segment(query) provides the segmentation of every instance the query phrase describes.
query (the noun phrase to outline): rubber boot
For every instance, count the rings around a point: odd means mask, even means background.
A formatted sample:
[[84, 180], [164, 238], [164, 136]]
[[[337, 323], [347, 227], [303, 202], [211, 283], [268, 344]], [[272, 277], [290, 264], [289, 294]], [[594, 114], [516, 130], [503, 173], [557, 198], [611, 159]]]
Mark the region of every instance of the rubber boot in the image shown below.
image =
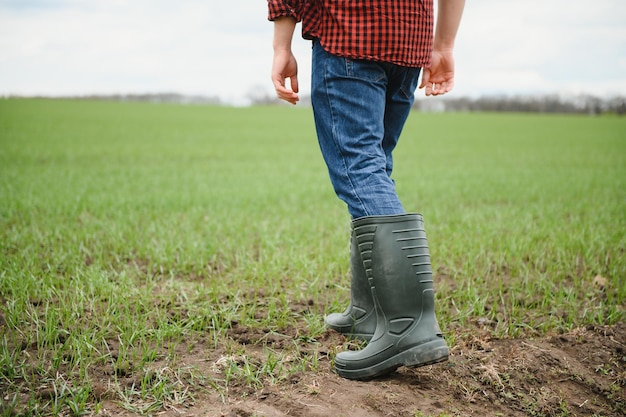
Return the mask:
[[365, 217], [354, 220], [353, 225], [361, 256], [373, 297], [376, 315], [376, 330], [369, 344], [363, 350], [341, 352], [335, 356], [335, 369], [340, 376], [350, 379], [367, 379], [392, 372], [400, 366], [422, 366], [448, 360], [449, 351], [435, 316], [434, 301], [434, 289], [431, 264], [422, 216], [418, 214], [402, 214], [404, 215]]
[[326, 316], [325, 321], [326, 326], [339, 332], [347, 336], [348, 338], [369, 341], [373, 336], [376, 326], [376, 316], [370, 286], [365, 272], [356, 240], [354, 230], [352, 230], [351, 235], [350, 251], [351, 287], [351, 300], [349, 305], [343, 313], [333, 313]]

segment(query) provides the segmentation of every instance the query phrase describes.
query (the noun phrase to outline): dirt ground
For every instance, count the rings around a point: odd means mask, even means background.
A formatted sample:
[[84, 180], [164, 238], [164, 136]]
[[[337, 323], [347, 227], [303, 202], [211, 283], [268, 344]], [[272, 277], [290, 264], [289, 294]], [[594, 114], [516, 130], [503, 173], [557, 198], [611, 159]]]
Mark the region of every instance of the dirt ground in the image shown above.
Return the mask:
[[[326, 332], [321, 340], [301, 346], [301, 350], [318, 351], [322, 357], [317, 370], [295, 374], [285, 381], [259, 389], [234, 385], [222, 396], [210, 392], [195, 394], [193, 400], [179, 406], [166, 406], [151, 415], [168, 416], [271, 417], [294, 416], [298, 417], [328, 416], [347, 417], [386, 416], [436, 417], [459, 416], [626, 416], [626, 323], [609, 327], [589, 327], [535, 339], [491, 339], [477, 329], [474, 335], [455, 342], [448, 362], [415, 369], [402, 368], [385, 377], [365, 382], [344, 380], [332, 371], [331, 353], [346, 342], [342, 336], [332, 331]], [[260, 340], [276, 349], [293, 341], [279, 338], [268, 339], [260, 330], [250, 330], [235, 326], [229, 335], [253, 359], [262, 360], [263, 351]], [[208, 372], [215, 372], [221, 352], [197, 347], [178, 359], [182, 362]], [[108, 399], [98, 414], [102, 416], [130, 416], [134, 415]]]

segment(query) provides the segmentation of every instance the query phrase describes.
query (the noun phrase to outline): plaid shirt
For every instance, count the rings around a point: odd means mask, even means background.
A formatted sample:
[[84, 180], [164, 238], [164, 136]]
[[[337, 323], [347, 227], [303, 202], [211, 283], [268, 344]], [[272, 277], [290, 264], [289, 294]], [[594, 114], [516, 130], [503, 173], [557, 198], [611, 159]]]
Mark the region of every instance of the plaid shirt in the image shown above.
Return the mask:
[[290, 16], [302, 23], [302, 34], [305, 39], [318, 39], [327, 52], [340, 56], [357, 59], [365, 59], [386, 62], [409, 67], [429, 67], [432, 50], [433, 28], [433, 0], [268, 0], [268, 19], [272, 21], [280, 17]]

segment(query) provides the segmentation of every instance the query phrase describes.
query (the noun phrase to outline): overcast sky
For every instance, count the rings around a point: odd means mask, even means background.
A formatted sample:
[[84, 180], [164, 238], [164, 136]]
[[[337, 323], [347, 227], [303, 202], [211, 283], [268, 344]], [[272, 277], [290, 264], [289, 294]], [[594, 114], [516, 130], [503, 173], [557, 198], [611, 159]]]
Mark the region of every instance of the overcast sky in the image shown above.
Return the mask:
[[[273, 95], [270, 81], [272, 25], [266, 18], [266, 0], [0, 0], [0, 95], [65, 95], [172, 92], [216, 96], [230, 102], [241, 102], [253, 90], [265, 89]], [[603, 96], [626, 95], [626, 0], [467, 0], [464, 17], [456, 45], [457, 67], [455, 95], [479, 96], [487, 94], [588, 93]], [[310, 43], [299, 38], [299, 26], [293, 49], [299, 60], [301, 89], [304, 94], [309, 92], [310, 64]]]

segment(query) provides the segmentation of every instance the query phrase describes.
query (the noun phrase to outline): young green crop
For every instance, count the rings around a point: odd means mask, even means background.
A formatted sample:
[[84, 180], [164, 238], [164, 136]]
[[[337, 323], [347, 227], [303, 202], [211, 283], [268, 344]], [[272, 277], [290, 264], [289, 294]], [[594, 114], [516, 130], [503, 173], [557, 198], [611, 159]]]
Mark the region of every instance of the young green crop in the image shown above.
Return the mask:
[[[33, 415], [94, 413], [103, 398], [114, 398], [128, 409], [146, 413], [172, 405], [205, 389], [224, 395], [232, 384], [255, 388], [267, 383], [280, 383], [296, 372], [317, 372], [320, 358], [314, 342], [323, 334], [323, 314], [343, 309], [348, 301], [349, 219], [343, 204], [334, 197], [317, 145], [310, 110], [284, 107], [248, 108], [51, 100], [0, 100], [0, 391], [5, 392], [0, 410], [29, 410]], [[452, 344], [480, 326], [499, 338], [538, 335], [591, 324], [612, 324], [624, 320], [626, 261], [626, 119], [614, 117], [496, 114], [412, 114], [396, 153], [394, 177], [406, 210], [424, 213], [435, 271], [440, 322]], [[219, 356], [206, 361], [218, 366], [199, 370], [184, 361], [200, 345]], [[256, 337], [247, 344], [234, 340], [236, 327]], [[109, 378], [104, 388], [97, 386], [96, 375]], [[276, 347], [266, 341], [290, 339]]]

